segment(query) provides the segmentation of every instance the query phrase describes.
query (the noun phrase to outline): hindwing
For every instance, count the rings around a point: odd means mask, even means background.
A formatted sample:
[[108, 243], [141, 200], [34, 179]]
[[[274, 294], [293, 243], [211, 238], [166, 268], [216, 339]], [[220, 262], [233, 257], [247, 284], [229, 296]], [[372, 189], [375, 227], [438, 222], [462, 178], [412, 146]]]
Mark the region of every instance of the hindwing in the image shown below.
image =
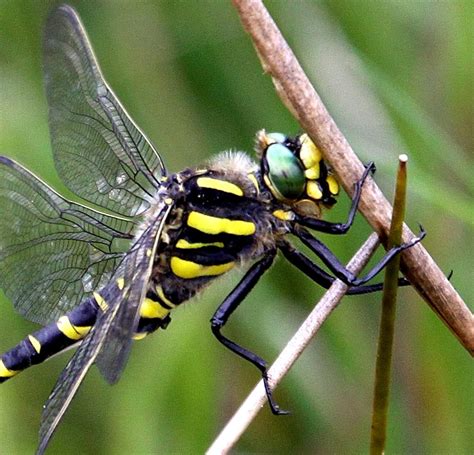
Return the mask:
[[100, 313], [95, 324], [61, 374], [44, 408], [40, 430], [40, 444], [38, 452], [42, 453], [90, 367], [96, 362], [103, 376], [111, 383], [117, 382], [127, 361], [132, 342], [132, 338], [138, 326], [140, 305], [145, 297], [155, 254], [161, 233], [171, 208], [164, 203], [159, 215], [136, 240], [131, 249], [123, 259], [110, 283], [100, 293], [107, 310]]
[[5, 157], [0, 158], [0, 286], [19, 312], [28, 319], [45, 325], [57, 319], [79, 304], [96, 289], [103, 287], [109, 280], [129, 247], [135, 224], [129, 220], [110, 216], [69, 201], [63, 198], [30, 172], [17, 163]]

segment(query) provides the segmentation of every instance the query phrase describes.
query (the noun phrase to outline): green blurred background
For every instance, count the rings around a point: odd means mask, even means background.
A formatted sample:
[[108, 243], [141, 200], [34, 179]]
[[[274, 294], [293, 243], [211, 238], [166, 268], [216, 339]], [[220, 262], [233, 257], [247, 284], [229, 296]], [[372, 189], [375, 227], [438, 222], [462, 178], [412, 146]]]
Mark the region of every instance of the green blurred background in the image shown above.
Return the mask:
[[[391, 199], [397, 159], [399, 153], [409, 154], [409, 207], [406, 221], [415, 229], [420, 221], [429, 233], [424, 244], [445, 272], [454, 269], [453, 283], [467, 302], [473, 302], [473, 191], [473, 8], [471, 2], [351, 1], [278, 1], [266, 3], [341, 129], [364, 161], [375, 160], [378, 168], [376, 180]], [[261, 128], [291, 133], [301, 130], [275, 94], [270, 80], [264, 73], [229, 1], [70, 1], [80, 13], [106, 77], [134, 119], [157, 146], [171, 171], [198, 164], [222, 149], [252, 150], [254, 132]], [[240, 277], [238, 273], [217, 283], [195, 303], [176, 310], [171, 327], [136, 344], [122, 380], [110, 388], [93, 368], [50, 445], [50, 453], [202, 453], [259, 378], [256, 370], [223, 348], [211, 334], [208, 322], [215, 308]], [[281, 406], [292, 411], [289, 417], [273, 417], [266, 406], [235, 448], [235, 453], [364, 453], [368, 451], [373, 380], [380, 296], [346, 297], [278, 389], [275, 396]], [[469, 355], [412, 289], [402, 289], [398, 311], [387, 453], [473, 454], [473, 365]], [[57, 188], [62, 188], [53, 169], [41, 69], [41, 34], [47, 12], [57, 1], [0, 0], [0, 153], [19, 160]], [[322, 290], [280, 259], [242, 306], [224, 332], [272, 362], [321, 295]], [[68, 353], [28, 371], [0, 388], [0, 454], [33, 453], [42, 406], [67, 360]], [[7, 350], [36, 327], [15, 314], [10, 303], [1, 296], [0, 351]], [[371, 231], [360, 216], [350, 234], [341, 238], [320, 237], [346, 262]], [[344, 196], [328, 218], [342, 221], [347, 214], [348, 198]]]

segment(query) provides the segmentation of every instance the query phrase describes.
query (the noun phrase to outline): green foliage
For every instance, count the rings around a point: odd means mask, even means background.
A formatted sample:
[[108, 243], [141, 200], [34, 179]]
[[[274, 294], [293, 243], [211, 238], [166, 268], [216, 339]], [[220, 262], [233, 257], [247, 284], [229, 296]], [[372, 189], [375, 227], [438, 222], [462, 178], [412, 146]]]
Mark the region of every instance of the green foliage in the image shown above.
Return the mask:
[[[472, 301], [472, 154], [472, 20], [467, 13], [471, 2], [386, 1], [290, 2], [283, 0], [267, 2], [270, 10], [340, 127], [364, 161], [374, 160], [379, 168], [375, 178], [391, 197], [398, 154], [407, 153], [410, 158], [407, 222], [415, 228], [420, 221], [429, 233], [424, 244], [447, 274], [454, 268], [453, 283], [467, 302]], [[71, 1], [80, 13], [106, 77], [134, 119], [160, 150], [170, 171], [198, 164], [220, 150], [235, 148], [251, 152], [254, 133], [260, 128], [297, 134], [299, 127], [277, 98], [229, 1], [82, 1]], [[136, 344], [122, 380], [114, 387], [107, 386], [95, 369], [83, 386], [52, 443], [51, 454], [70, 450], [82, 453], [202, 453], [257, 380], [257, 372], [214, 341], [208, 322], [215, 308], [238, 277], [222, 281], [193, 304], [177, 310], [168, 329]], [[275, 397], [293, 415], [276, 418], [265, 408], [238, 445], [236, 452], [299, 453], [360, 453], [368, 451], [376, 335], [381, 296], [347, 297], [278, 390]], [[413, 290], [404, 289], [399, 292], [387, 453], [472, 453], [472, 359]], [[56, 1], [0, 0], [0, 153], [15, 158], [61, 190], [51, 157], [41, 71], [41, 31], [48, 10]], [[233, 318], [225, 332], [271, 361], [323, 292], [280, 260]], [[0, 434], [3, 453], [31, 453], [36, 444], [41, 408], [67, 358], [67, 354], [29, 371], [0, 387]], [[1, 300], [0, 350], [7, 350], [34, 329]], [[371, 231], [360, 218], [351, 233], [343, 238], [322, 237], [342, 259], [347, 260]], [[347, 198], [328, 216], [333, 220], [346, 218]]]

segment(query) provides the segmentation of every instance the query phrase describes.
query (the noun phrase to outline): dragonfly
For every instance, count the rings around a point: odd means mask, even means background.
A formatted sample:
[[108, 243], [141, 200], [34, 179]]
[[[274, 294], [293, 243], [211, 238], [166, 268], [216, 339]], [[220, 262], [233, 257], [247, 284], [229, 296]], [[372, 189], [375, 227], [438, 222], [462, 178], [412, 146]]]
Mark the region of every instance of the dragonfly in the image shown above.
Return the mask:
[[[222, 152], [200, 167], [169, 174], [159, 153], [125, 110], [103, 76], [82, 23], [74, 9], [64, 4], [50, 12], [45, 28], [44, 65], [50, 132], [55, 164], [61, 180], [84, 204], [67, 200], [22, 165], [2, 155], [0, 161], [0, 286], [22, 316], [43, 326], [0, 357], [0, 382], [4, 382], [22, 371], [72, 347], [78, 347], [49, 395], [42, 415], [38, 453], [43, 454], [53, 434], [91, 366], [95, 364], [108, 383], [117, 383], [127, 362], [133, 341], [169, 325], [171, 310], [194, 297], [221, 276], [242, 265], [248, 266], [244, 277], [225, 298], [211, 319], [211, 330], [220, 343], [259, 369], [272, 413], [285, 415], [273, 398], [268, 382], [266, 362], [259, 356], [224, 335], [221, 330], [279, 253], [310, 279], [327, 289], [337, 278], [349, 285], [348, 295], [380, 291], [382, 284], [366, 284], [397, 254], [422, 240], [424, 231], [412, 241], [393, 248], [363, 277], [354, 276], [311, 231], [342, 235], [352, 226], [364, 182], [375, 169], [370, 163], [355, 187], [347, 222], [333, 223], [321, 219], [323, 212], [336, 203], [340, 185], [316, 145], [305, 132], [293, 137], [261, 130], [256, 135], [256, 161], [243, 152]], [[326, 267], [328, 272], [290, 242], [289, 236], [296, 236]], [[399, 279], [400, 286], [410, 284], [403, 278]]]

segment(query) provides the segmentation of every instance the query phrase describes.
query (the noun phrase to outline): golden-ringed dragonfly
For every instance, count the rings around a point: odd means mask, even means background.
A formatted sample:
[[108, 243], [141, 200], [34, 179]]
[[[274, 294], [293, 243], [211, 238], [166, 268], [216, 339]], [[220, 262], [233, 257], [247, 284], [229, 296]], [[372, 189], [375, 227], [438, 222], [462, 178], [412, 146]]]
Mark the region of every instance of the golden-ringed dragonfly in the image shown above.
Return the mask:
[[[56, 168], [63, 181], [76, 195], [104, 212], [65, 199], [21, 165], [6, 157], [0, 157], [0, 286], [22, 316], [45, 326], [26, 338], [0, 358], [0, 383], [76, 344], [77, 350], [61, 374], [44, 408], [41, 425], [38, 453], [43, 453], [54, 431], [90, 367], [95, 363], [108, 383], [116, 383], [124, 369], [133, 341], [169, 324], [171, 310], [190, 299], [219, 277], [241, 264], [250, 265], [243, 278], [224, 300], [211, 319], [211, 331], [223, 345], [258, 368], [263, 378], [270, 407], [274, 414], [284, 414], [273, 399], [267, 380], [266, 364], [263, 359], [223, 335], [222, 329], [234, 311], [273, 263], [278, 251], [309, 278], [327, 289], [337, 277], [349, 285], [349, 295], [381, 290], [381, 284], [366, 285], [396, 254], [418, 242], [425, 232], [412, 242], [392, 249], [362, 278], [356, 277], [344, 267], [325, 245], [311, 234], [310, 230], [339, 235], [348, 231], [354, 219], [364, 181], [375, 168], [370, 163], [356, 185], [347, 222], [334, 224], [320, 219], [321, 212], [335, 203], [340, 187], [317, 147], [305, 133], [294, 137], [260, 131], [256, 136], [257, 163], [241, 152], [220, 154], [201, 168], [168, 174], [159, 154], [129, 116], [104, 79], [80, 19], [70, 6], [61, 6], [51, 12], [46, 25], [44, 43], [44, 66], [51, 138]], [[288, 241], [289, 234], [296, 236], [328, 268], [328, 273]], [[409, 284], [401, 277], [400, 285]]]

